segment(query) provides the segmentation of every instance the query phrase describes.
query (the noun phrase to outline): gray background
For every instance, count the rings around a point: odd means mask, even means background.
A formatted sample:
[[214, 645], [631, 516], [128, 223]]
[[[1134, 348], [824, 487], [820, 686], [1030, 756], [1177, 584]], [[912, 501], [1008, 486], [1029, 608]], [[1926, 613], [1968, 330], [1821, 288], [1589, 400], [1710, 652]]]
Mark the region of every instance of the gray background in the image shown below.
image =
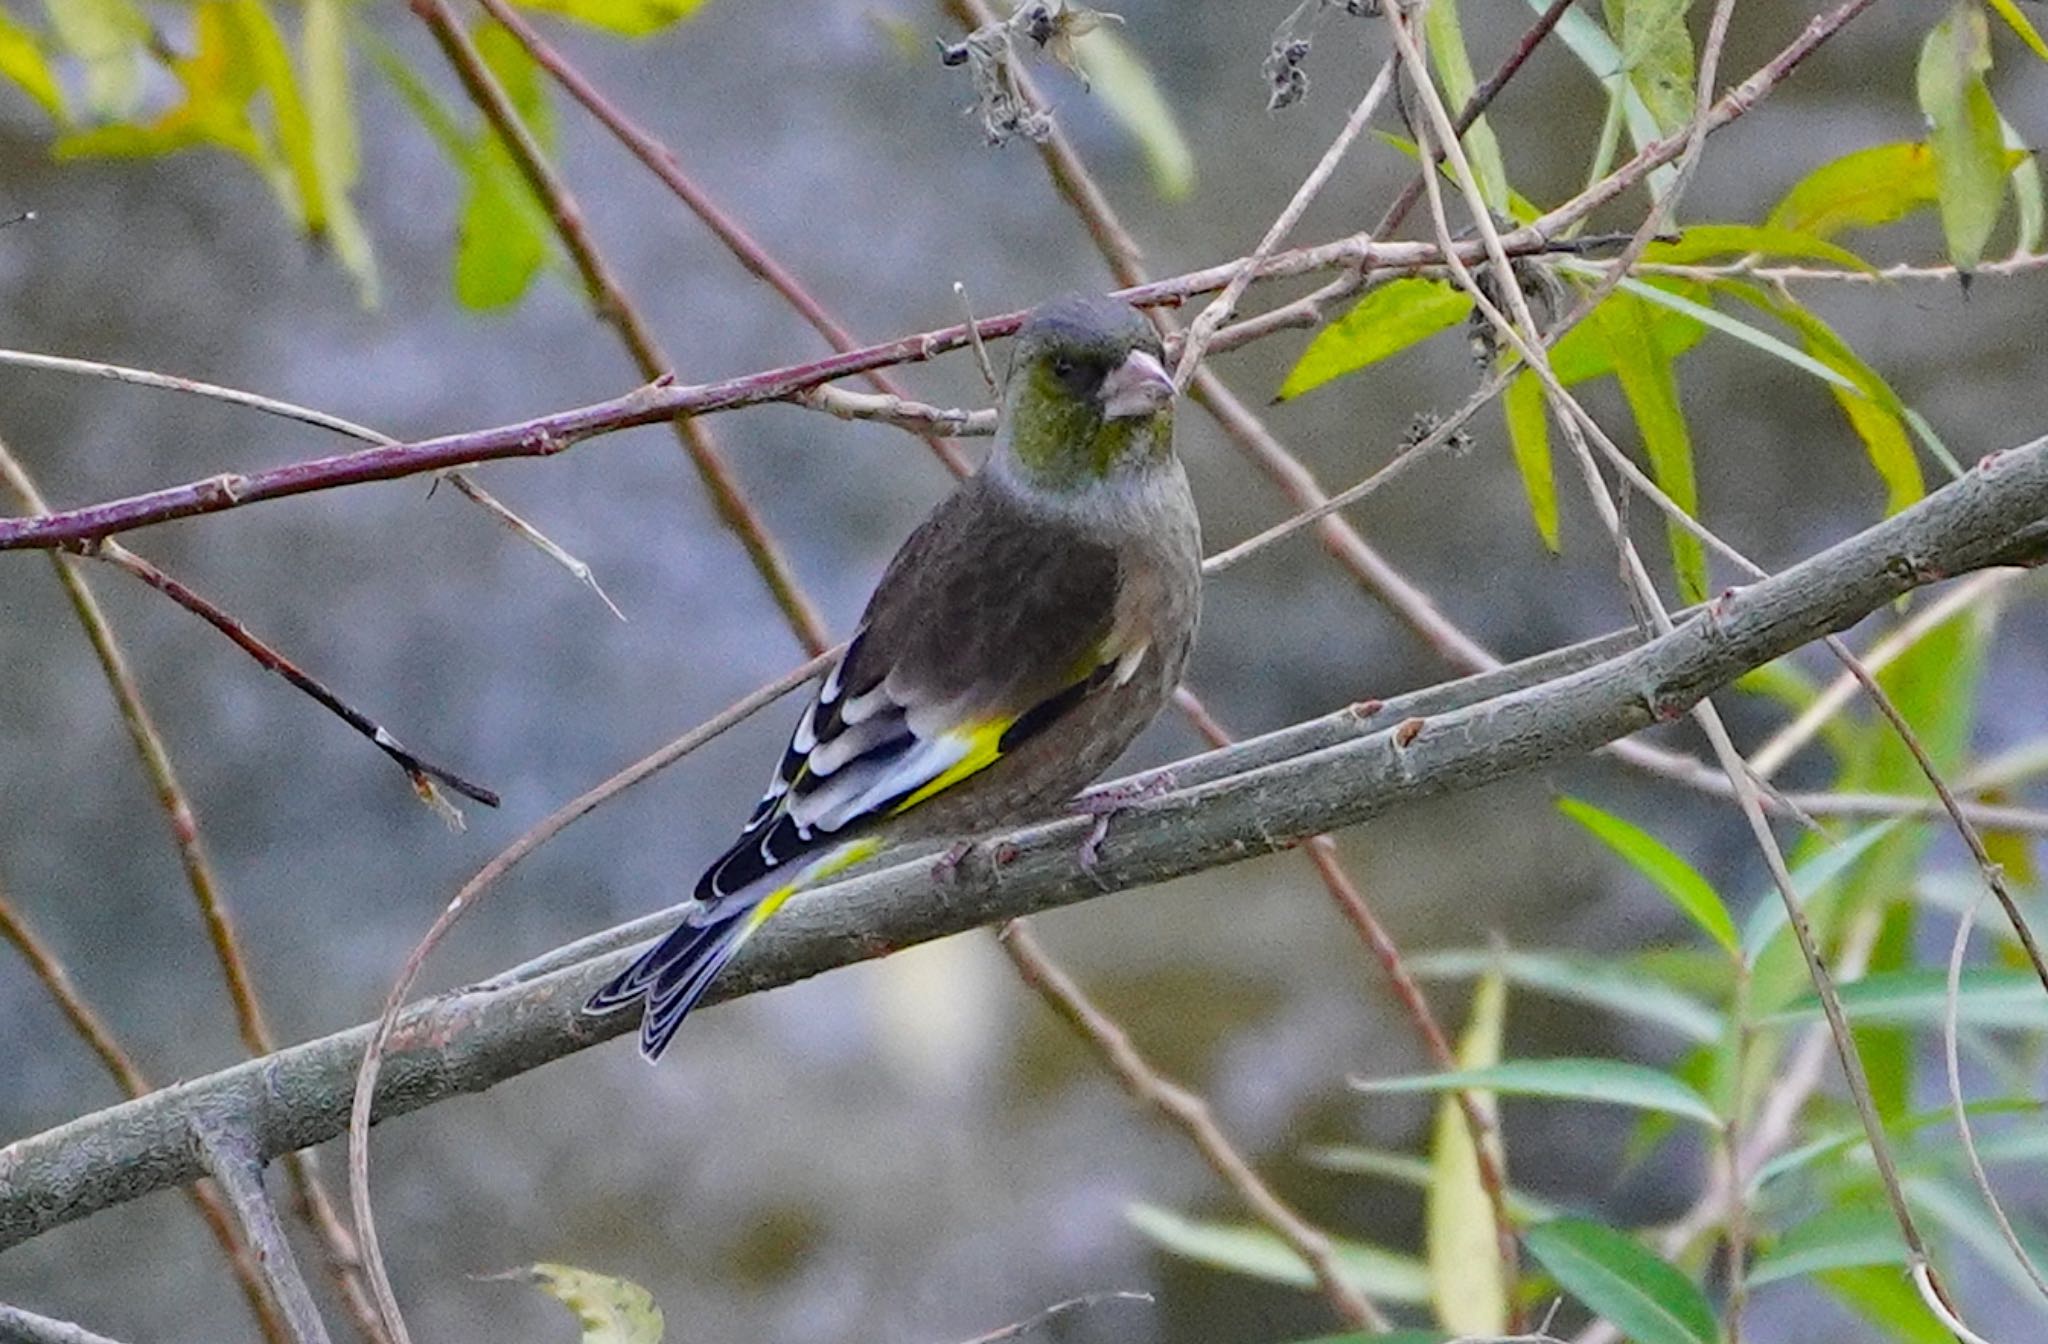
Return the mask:
[[[1163, 1261], [1123, 1221], [1130, 1200], [1235, 1214], [1186, 1144], [1131, 1104], [1015, 980], [987, 936], [968, 936], [706, 1014], [655, 1072], [619, 1043], [379, 1130], [376, 1192], [399, 1291], [424, 1339], [561, 1338], [568, 1327], [535, 1293], [466, 1276], [548, 1258], [630, 1275], [657, 1291], [676, 1340], [958, 1340], [1096, 1288], [1153, 1289], [1157, 1308], [1108, 1307], [1052, 1336], [1070, 1340], [1272, 1342], [1329, 1328], [1321, 1302]], [[481, 479], [598, 570], [629, 625], [453, 494], [395, 482], [160, 527], [132, 539], [423, 750], [506, 794], [451, 836], [377, 754], [180, 610], [110, 573], [94, 573], [192, 792], [279, 1035], [298, 1041], [372, 1014], [403, 955], [462, 879], [554, 805], [790, 666], [799, 655], [663, 427], [484, 472]], [[0, 234], [0, 343], [160, 368], [298, 399], [408, 438], [514, 420], [631, 387], [631, 366], [560, 275], [509, 314], [461, 312], [447, 281], [458, 181], [385, 84], [358, 61], [368, 167], [360, 198], [385, 272], [385, 306], [365, 313], [337, 265], [290, 234], [260, 181], [222, 156], [51, 165], [44, 126], [17, 95], [0, 95], [0, 206], [41, 216]], [[1107, 277], [1026, 146], [990, 150], [964, 115], [965, 76], [903, 55], [874, 15], [951, 36], [935, 13], [904, 0], [886, 7], [712, 3], [688, 26], [639, 45], [563, 31], [563, 45], [860, 334], [876, 338], [954, 321], [956, 278], [991, 312]], [[1163, 1068], [1199, 1087], [1280, 1188], [1337, 1231], [1404, 1246], [1419, 1239], [1414, 1198], [1299, 1162], [1307, 1141], [1426, 1142], [1427, 1106], [1348, 1094], [1345, 1076], [1417, 1068], [1420, 1053], [1373, 966], [1296, 859], [1282, 856], [1045, 918], [1041, 932]], [[0, 557], [0, 874], [154, 1077], [195, 1076], [239, 1057], [222, 991], [165, 835], [84, 643], [39, 556]], [[1348, 862], [1405, 944], [1632, 947], [1691, 935], [1549, 808], [1552, 790], [1584, 791], [1652, 824], [1734, 892], [1763, 885], [1733, 810], [1596, 766], [1413, 809], [1341, 839]], [[1333, 22], [1312, 58], [1309, 102], [1269, 117], [1257, 66], [1284, 3], [1200, 6], [1131, 0], [1120, 6], [1193, 141], [1202, 177], [1189, 200], [1160, 202], [1132, 145], [1070, 80], [1051, 79], [1066, 123], [1163, 275], [1242, 253], [1320, 153], [1382, 49], [1377, 32]], [[676, 900], [748, 808], [787, 725], [787, 708], [764, 715], [564, 835], [491, 896], [429, 968], [435, 985], [463, 983], [571, 937]], [[1425, 467], [1354, 516], [1456, 618], [1509, 657], [1613, 627], [1627, 617], [1596, 529], [1561, 469], [1566, 556], [1541, 550], [1491, 412], [1470, 455]], [[1726, 340], [1709, 340], [1683, 367], [1708, 519], [1756, 557], [1780, 564], [1876, 518], [1883, 493], [1821, 386]], [[1226, 722], [1247, 733], [1440, 678], [1444, 671], [1307, 542], [1294, 541], [1213, 582], [1192, 680]], [[895, 544], [948, 483], [925, 449], [902, 433], [770, 406], [710, 422], [815, 599], [842, 632]], [[810, 358], [821, 344], [590, 123], [563, 109], [560, 155], [594, 222], [688, 381]], [[318, 432], [162, 393], [0, 370], [0, 430], [62, 504], [337, 450]], [[1810, 295], [1966, 458], [2039, 431], [2041, 279]], [[245, 1313], [190, 1209], [166, 1194], [69, 1226], [0, 1258], [0, 1297], [139, 1341], [246, 1338]], [[1887, 7], [1829, 46], [1759, 113], [1713, 139], [1687, 217], [1754, 221], [1807, 169], [1846, 150], [1919, 133], [1909, 94], [1921, 20]], [[1451, 337], [1271, 414], [1272, 426], [1334, 486], [1379, 464], [1416, 412], [1458, 405], [1475, 379], [1462, 340]], [[1601, 1110], [1510, 1107], [1515, 1175], [1534, 1190], [1631, 1220], [1672, 1216], [1696, 1188], [1697, 1152], [1624, 1171], [1625, 1118]], [[0, 961], [0, 1137], [33, 1133], [117, 1095], [13, 957]], [[1521, 191], [1551, 201], [1576, 189], [1600, 118], [1599, 91], [1562, 48], [1545, 49], [1495, 119]], [[1278, 498], [1192, 409], [1180, 434], [1213, 548], [1280, 517]], [[2006, 745], [2039, 731], [2044, 633], [2039, 604], [2013, 613], [1994, 659], [1980, 742]], [[1511, 1049], [1672, 1056], [1678, 1042], [1524, 995], [1510, 1005]], [[1301, 225], [1307, 241], [1375, 219], [1408, 163], [1368, 141]], [[1822, 1299], [1782, 1287], [1759, 1296], [1758, 1325], [1816, 1342], [1862, 1335]], [[1804, 25], [1810, 6], [1743, 6], [1723, 70], [1744, 75]], [[2041, 139], [2048, 80], [2001, 36], [1995, 88], [2025, 139]], [[1467, 0], [1476, 66], [1489, 70], [1530, 17], [1522, 4]], [[1220, 363], [1248, 399], [1264, 401], [1304, 341], [1294, 334]], [[976, 404], [980, 383], [961, 357], [903, 372], [920, 396]], [[401, 6], [362, 12], [457, 98]], [[1940, 255], [1925, 220], [1861, 240], [1878, 260]], [[1162, 721], [1125, 764], [1160, 762], [1198, 747], [1184, 724]], [[1594, 409], [1627, 427], [1611, 387], [1593, 388]]]

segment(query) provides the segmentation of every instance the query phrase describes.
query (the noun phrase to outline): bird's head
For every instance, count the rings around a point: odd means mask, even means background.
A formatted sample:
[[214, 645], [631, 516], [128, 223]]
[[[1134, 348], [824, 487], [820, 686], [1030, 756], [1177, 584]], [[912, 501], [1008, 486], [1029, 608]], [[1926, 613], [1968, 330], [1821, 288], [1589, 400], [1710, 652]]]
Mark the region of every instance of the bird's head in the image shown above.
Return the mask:
[[1000, 446], [1037, 485], [1075, 490], [1132, 469], [1167, 460], [1171, 452], [1171, 408], [1175, 392], [1158, 335], [1144, 317], [1126, 302], [1079, 292], [1048, 301], [1029, 313], [1014, 339], [1004, 397]]

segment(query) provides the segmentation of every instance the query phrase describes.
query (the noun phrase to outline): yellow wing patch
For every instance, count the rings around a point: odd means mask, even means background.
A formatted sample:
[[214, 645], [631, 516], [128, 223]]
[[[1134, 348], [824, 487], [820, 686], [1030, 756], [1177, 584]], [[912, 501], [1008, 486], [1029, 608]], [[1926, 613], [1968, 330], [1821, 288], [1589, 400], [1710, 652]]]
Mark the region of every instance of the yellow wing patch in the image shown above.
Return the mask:
[[898, 815], [985, 768], [999, 758], [1001, 738], [1017, 718], [1005, 717], [966, 725], [952, 734], [967, 740], [967, 750], [961, 758], [891, 808], [890, 815]]

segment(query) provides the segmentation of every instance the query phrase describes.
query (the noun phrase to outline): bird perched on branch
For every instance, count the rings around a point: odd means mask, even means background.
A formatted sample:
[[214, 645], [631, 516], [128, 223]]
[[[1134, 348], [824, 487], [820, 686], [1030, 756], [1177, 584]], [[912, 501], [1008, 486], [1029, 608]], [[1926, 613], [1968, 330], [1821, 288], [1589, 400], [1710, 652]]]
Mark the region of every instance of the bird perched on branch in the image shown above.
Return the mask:
[[1199, 609], [1200, 553], [1197, 514], [1171, 439], [1172, 385], [1157, 334], [1133, 307], [1096, 295], [1053, 299], [1031, 313], [1014, 339], [994, 446], [986, 463], [928, 516], [898, 551], [869, 601], [854, 635], [803, 714], [765, 793], [734, 845], [701, 876], [686, 920], [589, 1001], [587, 1011], [601, 1014], [644, 1002], [640, 1047], [651, 1061], [662, 1053], [682, 1020], [748, 938], [795, 893], [903, 840], [967, 835], [1052, 812], [1110, 765], [1172, 695], [1191, 646]]

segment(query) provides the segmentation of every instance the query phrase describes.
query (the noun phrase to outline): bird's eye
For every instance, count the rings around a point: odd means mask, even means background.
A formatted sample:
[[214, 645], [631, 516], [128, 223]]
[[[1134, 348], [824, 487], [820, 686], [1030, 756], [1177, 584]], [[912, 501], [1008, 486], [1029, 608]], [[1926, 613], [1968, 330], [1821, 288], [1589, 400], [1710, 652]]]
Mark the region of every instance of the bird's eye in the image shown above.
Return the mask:
[[1072, 359], [1063, 355], [1053, 357], [1051, 368], [1056, 377], [1064, 379], [1070, 376], [1076, 367]]

